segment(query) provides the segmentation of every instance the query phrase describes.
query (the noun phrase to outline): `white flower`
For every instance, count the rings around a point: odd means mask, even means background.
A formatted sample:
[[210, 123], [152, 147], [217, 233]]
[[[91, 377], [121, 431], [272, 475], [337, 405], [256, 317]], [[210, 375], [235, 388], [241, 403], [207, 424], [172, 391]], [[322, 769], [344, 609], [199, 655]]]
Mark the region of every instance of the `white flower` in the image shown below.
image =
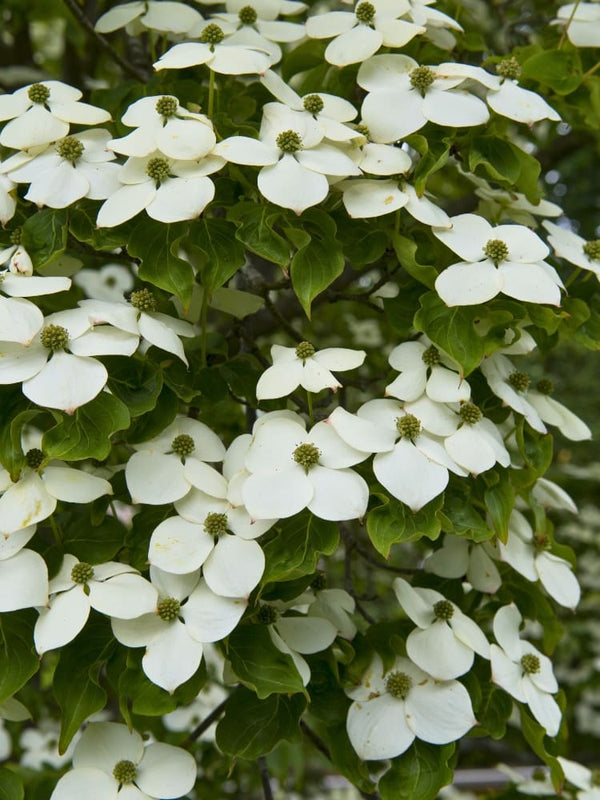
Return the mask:
[[13, 93], [0, 96], [0, 120], [10, 120], [4, 127], [0, 135], [0, 145], [22, 150], [47, 145], [68, 135], [70, 122], [92, 125], [110, 121], [110, 114], [103, 109], [84, 103], [78, 102], [82, 95], [79, 90], [58, 81], [44, 81], [20, 88]]
[[193, 676], [200, 666], [203, 653], [203, 644], [218, 641], [231, 633], [244, 613], [247, 601], [218, 596], [211, 591], [200, 576], [200, 570], [186, 575], [173, 575], [151, 566], [150, 575], [153, 585], [157, 588], [160, 598], [154, 613], [149, 613], [132, 620], [126, 620], [113, 618], [111, 622], [114, 636], [127, 647], [146, 647], [141, 667], [152, 682], [171, 693], [180, 685]]
[[213, 22], [209, 22], [200, 30], [196, 32], [200, 39], [199, 43], [189, 42], [177, 44], [166, 52], [160, 58], [153, 66], [158, 71], [165, 69], [179, 69], [204, 64], [212, 71], [222, 74], [238, 75], [247, 74], [262, 74], [271, 66], [271, 56], [253, 46], [229, 44], [228, 36], [235, 32], [231, 30], [226, 31], [220, 26]]
[[34, 640], [36, 649], [39, 654], [61, 647], [74, 639], [83, 628], [92, 608], [108, 616], [126, 619], [131, 619], [154, 610], [157, 598], [157, 590], [135, 570], [127, 564], [112, 562], [97, 565], [81, 562], [74, 556], [66, 554], [60, 569], [49, 585], [50, 599], [46, 607], [41, 610], [34, 629]]
[[306, 25], [307, 35], [312, 38], [325, 39], [334, 37], [325, 50], [325, 59], [329, 63], [339, 66], [362, 62], [374, 55], [381, 46], [396, 48], [404, 46], [416, 36], [425, 32], [425, 27], [398, 18], [407, 12], [409, 5], [405, 0], [373, 0], [365, 2], [358, 0], [354, 12], [336, 11], [321, 13], [308, 18]]
[[600, 8], [596, 2], [576, 2], [560, 6], [557, 12], [557, 19], [552, 20], [551, 24], [565, 26], [568, 39], [577, 47], [600, 47]]
[[98, 269], [80, 269], [73, 277], [73, 282], [82, 289], [89, 298], [110, 302], [122, 301], [124, 295], [132, 289], [134, 284], [134, 278], [129, 268], [123, 265], [109, 263]]
[[549, 233], [548, 239], [554, 250], [555, 255], [566, 260], [578, 267], [593, 272], [600, 280], [600, 240], [587, 241], [572, 231], [548, 221], [543, 221], [543, 225]]
[[577, 800], [597, 800], [600, 796], [600, 790], [594, 772], [587, 767], [577, 762], [558, 756], [558, 760], [565, 774], [566, 780], [581, 790], [577, 794]]
[[464, 686], [455, 680], [439, 682], [433, 679], [407, 659], [398, 657], [390, 670], [386, 671], [379, 656], [375, 656], [360, 685], [347, 693], [354, 701], [349, 709], [346, 726], [351, 743], [360, 758], [366, 760], [393, 758], [405, 752], [416, 738], [434, 744], [444, 744], [459, 739], [476, 723], [469, 695]]
[[116, 164], [108, 163], [116, 157], [106, 149], [111, 134], [105, 129], [89, 130], [61, 139], [27, 162], [9, 173], [11, 179], [19, 183], [31, 184], [24, 198], [40, 206], [48, 206], [52, 208], [64, 208], [85, 197], [95, 200], [105, 199], [118, 190], [120, 186], [118, 175], [121, 168]]
[[[162, 717], [163, 724], [167, 730], [188, 733], [193, 730], [229, 696], [222, 686], [208, 681], [193, 702], [185, 706], [181, 706]], [[215, 742], [214, 728], [211, 726], [198, 737], [198, 741]]]
[[563, 212], [560, 206], [545, 199], [541, 199], [537, 204], [531, 203], [522, 193], [496, 188], [492, 188], [488, 182], [474, 174], [462, 172], [468, 179], [476, 185], [475, 193], [483, 202], [483, 207], [485, 211], [482, 216], [500, 221], [507, 220], [533, 228], [537, 225], [535, 217], [554, 217], [561, 216]]
[[518, 701], [528, 704], [534, 717], [550, 736], [555, 736], [559, 730], [561, 718], [561, 710], [552, 696], [559, 688], [553, 673], [550, 660], [529, 643], [519, 640], [519, 629], [522, 619], [521, 615], [513, 603], [499, 609], [494, 618], [493, 627], [495, 636], [500, 646], [492, 644], [490, 650], [493, 681]]
[[135, 0], [114, 7], [99, 17], [95, 25], [95, 30], [100, 33], [108, 33], [125, 27], [130, 35], [135, 36], [147, 30], [153, 30], [169, 34], [184, 34], [203, 22], [203, 17], [194, 9], [181, 2], [173, 2], [169, 0]]
[[181, 748], [157, 742], [145, 743], [140, 734], [124, 725], [111, 722], [98, 722], [88, 724], [76, 746], [73, 755], [73, 769], [60, 778], [49, 800], [75, 800], [93, 794], [94, 800], [115, 800], [127, 797], [133, 800], [172, 800], [188, 793], [196, 782], [197, 768], [194, 758], [186, 751]]
[[44, 605], [47, 601], [48, 593], [48, 573], [44, 559], [37, 553], [24, 547], [33, 536], [36, 528], [34, 524], [13, 532], [9, 519], [7, 523], [3, 519], [0, 533], [0, 613], [9, 612], [20, 609]]
[[456, 431], [445, 438], [444, 447], [454, 461], [473, 475], [477, 475], [491, 468], [498, 463], [507, 468], [510, 464], [510, 455], [504, 444], [502, 437], [494, 423], [483, 416], [481, 410], [473, 403], [467, 402], [460, 405], [457, 416], [460, 421]]
[[445, 578], [461, 578], [466, 575], [466, 579], [475, 590], [491, 594], [496, 593], [502, 583], [498, 570], [483, 544], [479, 544], [458, 536], [445, 534], [442, 547], [430, 554], [424, 561], [424, 570]]
[[179, 416], [157, 437], [134, 446], [137, 452], [132, 455], [127, 464], [125, 474], [128, 488], [134, 503], [146, 503], [152, 505], [160, 505], [180, 500], [195, 486], [212, 497], [223, 498], [227, 497], [227, 482], [223, 476], [204, 462], [217, 462], [223, 459], [225, 448], [217, 435], [204, 423], [190, 418]]
[[469, 400], [471, 391], [469, 385], [458, 372], [459, 366], [423, 336], [418, 340], [403, 343], [395, 347], [387, 358], [392, 368], [402, 373], [386, 388], [385, 393], [400, 400], [409, 401], [416, 400], [425, 392], [430, 399], [437, 402], [449, 403]]
[[548, 551], [547, 547], [549, 543], [546, 536], [534, 536], [534, 532], [524, 515], [517, 510], [513, 510], [509, 520], [509, 535], [506, 543], [498, 541], [497, 546], [501, 560], [509, 564], [529, 581], [540, 581], [550, 596], [560, 605], [574, 609], [579, 601], [581, 592], [578, 581], [572, 571], [571, 565], [566, 560], [555, 555]]
[[302, 342], [295, 348], [273, 345], [270, 350], [273, 363], [261, 376], [257, 384], [256, 393], [258, 400], [277, 398], [288, 395], [300, 385], [309, 392], [317, 393], [327, 388], [335, 391], [342, 386], [333, 375], [331, 371], [346, 371], [361, 366], [366, 356], [365, 351], [357, 351], [345, 348], [327, 348], [318, 352], [309, 342]]
[[462, 612], [457, 605], [449, 601], [439, 592], [427, 588], [413, 587], [402, 578], [396, 578], [393, 582], [394, 591], [400, 604], [408, 616], [419, 627], [410, 633], [406, 641], [407, 654], [414, 663], [438, 680], [450, 680], [466, 673], [473, 665], [475, 652], [484, 658], [489, 659], [489, 645], [485, 636], [477, 624]]
[[205, 115], [191, 112], [181, 106], [177, 98], [171, 95], [159, 95], [142, 98], [130, 105], [120, 121], [125, 125], [136, 129], [122, 138], [112, 139], [107, 146], [114, 151], [127, 156], [144, 157], [158, 150], [168, 158], [176, 160], [196, 160], [208, 155], [217, 142], [210, 120]]
[[341, 636], [349, 640], [353, 639], [357, 632], [357, 627], [352, 618], [356, 604], [354, 598], [344, 590], [335, 588], [329, 589], [316, 590], [314, 600], [309, 607], [308, 616], [315, 616], [322, 617], [328, 620], [334, 625]]
[[435, 289], [447, 306], [472, 305], [486, 302], [501, 293], [522, 301], [560, 305], [560, 288], [564, 285], [554, 268], [544, 261], [549, 252], [548, 248], [538, 236], [524, 226], [509, 224], [494, 227], [482, 217], [474, 214], [463, 214], [450, 219], [453, 227], [448, 230], [433, 230], [436, 237], [464, 260], [445, 268], [435, 281]]
[[[343, 203], [350, 217], [359, 219], [379, 217], [403, 208], [420, 222], [437, 228], [450, 227], [451, 223], [447, 214], [424, 194], [419, 196], [412, 185], [407, 182], [394, 179], [379, 180], [359, 178], [342, 181], [335, 186], [343, 192]], [[373, 162], [359, 160], [358, 165], [366, 172]], [[372, 144], [372, 147], [384, 148], [389, 146]], [[369, 159], [375, 154], [370, 152]], [[401, 152], [395, 147], [396, 152]]]
[[280, 207], [289, 208], [299, 214], [307, 208], [320, 203], [329, 193], [329, 177], [337, 178], [360, 174], [360, 170], [349, 156], [334, 144], [324, 141], [323, 129], [313, 117], [294, 111], [278, 103], [268, 103], [263, 108], [263, 119], [259, 140], [243, 136], [233, 136], [217, 144], [214, 152], [229, 161], [240, 164], [262, 166], [258, 178], [258, 188], [264, 197]]
[[0, 173], [0, 223], [4, 226], [14, 215], [16, 208], [16, 200], [14, 195], [14, 191], [16, 184], [6, 175]]
[[[497, 78], [479, 68], [461, 64], [447, 63], [431, 66], [421, 66], [413, 59], [404, 55], [387, 54], [373, 57], [361, 65], [357, 78], [359, 85], [368, 92], [361, 109], [362, 117], [367, 126], [374, 141], [385, 143], [394, 142], [420, 129], [429, 121], [439, 125], [451, 127], [468, 127], [483, 124], [490, 118], [486, 103], [459, 86], [467, 80], [474, 80], [485, 85], [495, 85]], [[402, 115], [396, 112], [401, 107]]]
[[251, 473], [242, 486], [242, 496], [248, 512], [253, 519], [273, 519], [290, 517], [307, 507], [314, 514], [323, 519], [340, 521], [362, 517], [366, 511], [369, 493], [367, 482], [349, 467], [364, 460], [368, 454], [347, 445], [326, 422], [319, 422], [307, 433], [301, 423], [284, 417], [269, 419], [259, 426], [255, 426], [253, 438], [245, 459], [246, 469]]
[[496, 70], [500, 78], [498, 86], [490, 88], [486, 98], [489, 106], [497, 113], [519, 122], [530, 125], [543, 119], [549, 119], [553, 121], [560, 121], [561, 117], [544, 99], [534, 92], [520, 87], [517, 80], [521, 73], [521, 68], [516, 58], [512, 57], [503, 60], [496, 65]]
[[56, 721], [46, 717], [40, 721], [36, 727], [26, 728], [19, 737], [19, 744], [23, 750], [19, 763], [23, 766], [36, 771], [43, 771], [45, 765], [57, 770], [65, 766], [71, 760], [77, 740], [77, 736], [73, 739], [64, 753], [59, 753], [58, 746], [60, 731], [60, 724]]
[[107, 199], [99, 210], [96, 223], [98, 227], [114, 227], [144, 211], [153, 219], [166, 223], [197, 218], [214, 196], [215, 190], [214, 183], [206, 176], [220, 170], [225, 161], [212, 155], [196, 160], [178, 160], [165, 157], [161, 151], [157, 150], [142, 158], [130, 157], [120, 169], [119, 180], [123, 185]]

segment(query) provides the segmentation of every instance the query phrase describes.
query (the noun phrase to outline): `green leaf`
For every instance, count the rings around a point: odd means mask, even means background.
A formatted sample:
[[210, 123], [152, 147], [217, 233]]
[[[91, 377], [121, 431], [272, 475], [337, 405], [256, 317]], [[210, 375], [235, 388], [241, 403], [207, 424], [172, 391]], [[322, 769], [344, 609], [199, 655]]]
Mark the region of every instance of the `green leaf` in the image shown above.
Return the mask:
[[427, 149], [417, 163], [414, 171], [413, 180], [414, 188], [420, 197], [425, 191], [427, 180], [434, 173], [442, 168], [447, 162], [449, 155], [449, 144], [453, 139], [445, 134], [442, 139], [438, 140], [431, 136], [427, 140]]
[[[504, 471], [499, 474], [498, 482], [488, 488], [485, 492], [485, 504], [492, 523], [493, 530], [502, 542], [506, 543], [508, 536], [508, 524], [511, 513], [514, 507], [515, 493], [510, 481], [509, 474]], [[490, 473], [486, 473], [486, 480], [490, 479]]]
[[27, 410], [19, 412], [19, 408], [25, 408], [28, 404], [19, 388], [11, 387], [2, 387], [0, 394], [0, 406], [6, 423], [0, 426], [0, 463], [9, 473], [11, 480], [17, 481], [24, 464], [24, 456], [21, 444], [21, 434], [23, 426], [29, 423], [42, 412], [38, 410]]
[[216, 743], [220, 750], [228, 755], [253, 760], [272, 751], [282, 740], [294, 742], [300, 737], [299, 720], [306, 706], [306, 698], [299, 693], [289, 697], [282, 695], [272, 695], [265, 699], [258, 699], [254, 693], [241, 687], [231, 695], [225, 707], [225, 714], [216, 727]]
[[259, 698], [263, 699], [274, 693], [289, 693], [302, 692], [304, 688], [301, 677], [297, 670], [291, 657], [279, 651], [273, 643], [266, 626], [259, 624], [242, 624], [237, 627], [230, 636], [228, 642], [228, 655], [233, 671], [240, 681], [255, 692]]
[[266, 562], [262, 583], [291, 580], [314, 572], [320, 555], [332, 555], [337, 548], [339, 540], [339, 531], [336, 523], [320, 519], [307, 512], [295, 516], [277, 526], [277, 534], [263, 545]]
[[447, 494], [443, 510], [444, 517], [448, 520], [449, 526], [444, 525], [444, 531], [464, 537], [476, 542], [488, 541], [493, 535], [486, 522], [471, 504], [469, 498], [462, 494]]
[[416, 260], [417, 242], [399, 234], [395, 233], [392, 238], [392, 244], [398, 260], [403, 268], [414, 278], [418, 281], [426, 285], [429, 289], [433, 289], [438, 273], [434, 266], [421, 264]]
[[33, 627], [36, 616], [30, 610], [4, 613], [0, 616], [0, 702], [10, 697], [24, 685], [39, 669], [39, 658], [33, 647]]
[[476, 709], [477, 718], [481, 726], [482, 735], [486, 733], [495, 739], [502, 739], [506, 733], [506, 725], [511, 715], [513, 706], [511, 697], [503, 690], [499, 689], [487, 681], [482, 681], [480, 684], [483, 694], [482, 702], [479, 708]]
[[78, 506], [73, 514], [72, 520], [64, 526], [64, 534], [63, 545], [65, 551], [75, 556], [81, 561], [97, 564], [113, 559], [123, 545], [127, 530], [115, 517], [105, 515], [99, 525], [93, 525], [85, 518], [89, 515], [86, 507]]
[[578, 50], [550, 50], [541, 52], [522, 62], [522, 78], [531, 79], [551, 88], [558, 94], [567, 95], [574, 91], [581, 83], [583, 78]]
[[121, 247], [127, 246], [132, 228], [135, 223], [130, 221], [112, 228], [97, 228], [96, 223], [98, 204], [90, 201], [79, 201], [77, 205], [69, 209], [69, 229], [72, 235], [79, 241], [89, 245], [96, 250], [109, 252]]
[[67, 239], [67, 211], [63, 209], [55, 209], [45, 208], [27, 219], [22, 228], [21, 241], [22, 246], [26, 249], [30, 256], [34, 267], [38, 269], [50, 261], [57, 255], [65, 251]]
[[423, 508], [414, 514], [408, 506], [394, 499], [388, 499], [382, 504], [368, 512], [366, 521], [368, 534], [374, 546], [381, 555], [388, 558], [392, 544], [403, 542], [416, 541], [424, 537], [434, 540], [438, 538], [441, 531], [441, 524], [436, 513], [443, 507], [443, 494], [434, 499]]
[[179, 297], [185, 308], [190, 301], [194, 282], [194, 273], [191, 265], [178, 256], [181, 241], [187, 228], [183, 223], [163, 224], [144, 218], [136, 226], [131, 233], [127, 245], [128, 254], [141, 261], [138, 275], [141, 280], [146, 281]]
[[102, 460], [106, 458], [111, 450], [110, 436], [117, 431], [126, 429], [131, 422], [127, 406], [114, 396], [102, 391], [95, 399], [77, 409], [73, 415], [64, 415], [62, 421], [44, 434], [42, 448], [48, 457], [73, 461], [91, 458]]
[[24, 796], [24, 789], [22, 781], [19, 776], [9, 769], [2, 767], [0, 770], [0, 800], [23, 800]]
[[113, 395], [124, 403], [132, 417], [137, 417], [154, 409], [163, 385], [162, 375], [159, 369], [147, 359], [128, 357], [105, 357], [104, 362], [109, 374], [108, 385]]
[[[367, 793], [373, 792], [374, 786], [370, 779], [369, 772], [365, 764], [357, 755], [349, 740], [345, 723], [335, 725], [329, 724], [318, 724], [314, 726], [314, 731], [325, 744], [328, 749], [332, 765], [354, 785], [361, 791]], [[313, 722], [311, 718], [311, 729], [313, 729]]]
[[468, 158], [469, 168], [476, 173], [500, 182], [504, 185], [514, 185], [518, 180], [520, 173], [520, 167], [519, 160], [513, 152], [510, 143], [498, 137], [492, 136], [477, 136], [473, 138]]
[[199, 261], [199, 271], [202, 285], [207, 292], [211, 293], [225, 284], [245, 262], [246, 258], [244, 247], [236, 237], [236, 227], [231, 223], [224, 220], [211, 218], [198, 220], [191, 224], [186, 239], [192, 248]]
[[393, 760], [390, 768], [379, 781], [378, 787], [382, 800], [435, 800], [441, 788], [451, 782], [453, 777], [453, 771], [448, 765], [449, 759], [453, 756], [455, 748], [454, 743], [436, 747], [416, 739], [407, 752]]
[[367, 220], [351, 219], [346, 215], [336, 218], [337, 234], [342, 244], [346, 259], [350, 262], [353, 268], [359, 268], [378, 261], [382, 258], [388, 245], [388, 236], [383, 230], [376, 228], [376, 220]]
[[546, 731], [537, 721], [532, 718], [521, 704], [519, 708], [522, 732], [525, 739], [532, 749], [535, 754], [549, 767], [552, 781], [557, 793], [561, 793], [564, 780], [564, 773], [560, 764], [556, 757], [548, 752], [545, 745], [545, 741]]
[[273, 206], [253, 203], [254, 202], [241, 202], [229, 210], [228, 218], [239, 224], [236, 233], [236, 238], [241, 242], [252, 252], [266, 260], [284, 267], [288, 267], [291, 257], [291, 253], [289, 243], [273, 229], [280, 215], [280, 211]]

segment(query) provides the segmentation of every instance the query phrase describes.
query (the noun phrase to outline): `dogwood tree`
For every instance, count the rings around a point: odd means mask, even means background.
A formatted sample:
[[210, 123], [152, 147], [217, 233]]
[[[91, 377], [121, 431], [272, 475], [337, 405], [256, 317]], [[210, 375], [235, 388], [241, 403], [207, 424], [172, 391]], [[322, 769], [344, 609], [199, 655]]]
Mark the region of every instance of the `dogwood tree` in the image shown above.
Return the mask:
[[323, 797], [323, 774], [343, 776], [363, 798], [433, 800], [477, 748], [481, 764], [522, 751], [548, 768], [547, 793], [595, 785], [568, 745], [571, 716], [552, 662], [566, 608], [577, 613], [580, 594], [573, 551], [554, 536], [554, 515], [578, 511], [552, 471], [555, 443], [591, 439], [590, 425], [553, 395], [552, 354], [565, 343], [594, 351], [600, 347], [600, 243], [588, 218], [581, 223], [544, 194], [544, 176], [560, 149], [598, 141], [598, 3], [577, 3], [550, 10], [547, 5], [433, 0], [265, 0], [55, 1], [4, 9], [0, 77], [0, 695], [0, 794], [8, 800], [273, 798], [275, 790]]

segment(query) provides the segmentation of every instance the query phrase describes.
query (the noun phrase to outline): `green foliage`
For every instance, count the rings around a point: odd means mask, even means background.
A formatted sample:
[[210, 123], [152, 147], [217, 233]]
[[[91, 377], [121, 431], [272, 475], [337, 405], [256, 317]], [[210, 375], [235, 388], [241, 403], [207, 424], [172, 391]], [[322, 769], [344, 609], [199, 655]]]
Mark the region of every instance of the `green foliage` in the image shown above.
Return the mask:
[[264, 699], [273, 694], [303, 692], [302, 680], [290, 656], [279, 651], [272, 642], [267, 627], [260, 624], [240, 624], [230, 636], [228, 640], [227, 654], [233, 671], [239, 680], [246, 686], [254, 691], [259, 699]]
[[454, 743], [438, 747], [416, 740], [408, 751], [400, 757], [393, 759], [391, 767], [379, 781], [378, 787], [382, 800], [434, 800], [442, 787], [452, 782], [453, 771], [448, 765], [448, 761], [452, 757], [455, 748]]

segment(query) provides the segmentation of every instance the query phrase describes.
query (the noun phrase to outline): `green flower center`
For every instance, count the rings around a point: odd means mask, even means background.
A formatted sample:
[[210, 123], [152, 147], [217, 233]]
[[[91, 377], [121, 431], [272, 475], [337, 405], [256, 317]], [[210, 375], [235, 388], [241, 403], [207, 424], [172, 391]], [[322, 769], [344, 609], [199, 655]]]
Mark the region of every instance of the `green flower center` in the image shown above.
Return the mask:
[[204, 529], [206, 533], [213, 537], [217, 537], [223, 534], [227, 531], [228, 524], [227, 515], [223, 513], [210, 512], [207, 516], [204, 522]]
[[154, 157], [149, 160], [146, 169], [146, 174], [159, 185], [164, 180], [169, 176], [170, 170], [170, 166], [168, 161], [161, 157]]
[[539, 656], [531, 653], [527, 653], [521, 657], [521, 665], [523, 669], [526, 674], [535, 674], [539, 673], [541, 668]]
[[155, 311], [157, 307], [157, 301], [153, 293], [146, 288], [133, 292], [130, 296], [130, 304], [140, 311], [149, 312]]
[[42, 346], [54, 352], [65, 348], [69, 339], [68, 332], [64, 327], [57, 325], [47, 325], [42, 331], [40, 335], [40, 339]]
[[304, 469], [306, 473], [312, 468], [318, 464], [320, 453], [319, 449], [314, 444], [307, 442], [297, 447], [293, 453], [293, 459]]
[[155, 107], [156, 112], [166, 119], [175, 116], [178, 108], [178, 100], [172, 96], [162, 96], [157, 101]]
[[355, 10], [355, 16], [360, 23], [366, 24], [370, 24], [374, 19], [376, 11], [374, 5], [370, 2], [365, 1], [358, 4]]
[[541, 551], [546, 551], [551, 549], [551, 540], [547, 535], [542, 533], [538, 533], [534, 538], [533, 544], [536, 550]]
[[445, 621], [449, 621], [453, 617], [454, 613], [454, 608], [451, 602], [447, 600], [440, 600], [434, 604], [433, 609], [434, 614], [437, 619]]
[[521, 392], [525, 392], [529, 388], [530, 382], [530, 377], [525, 373], [521, 371], [516, 370], [509, 375], [508, 380], [509, 384], [516, 390]]
[[596, 239], [588, 242], [583, 246], [583, 250], [590, 260], [600, 260], [600, 239]]
[[325, 589], [327, 585], [327, 578], [325, 573], [321, 571], [318, 571], [312, 581], [310, 585], [313, 590], [319, 591]]
[[408, 414], [404, 416], [396, 419], [396, 427], [401, 437], [413, 440], [421, 433], [421, 422], [417, 417], [411, 414]]
[[431, 68], [426, 66], [419, 66], [411, 71], [409, 74], [409, 78], [412, 86], [421, 93], [424, 97], [428, 89], [433, 83], [435, 79], [435, 74]]
[[209, 44], [213, 46], [223, 41], [225, 35], [221, 27], [214, 23], [209, 23], [203, 30], [200, 37], [200, 42]]
[[256, 23], [258, 15], [255, 9], [252, 6], [248, 5], [241, 8], [238, 14], [238, 18], [243, 25], [252, 25]]
[[304, 109], [312, 114], [318, 114], [323, 110], [324, 106], [324, 101], [319, 95], [315, 94], [311, 94], [306, 96], [303, 100], [303, 105]]
[[70, 136], [63, 139], [57, 143], [57, 152], [60, 157], [74, 164], [82, 155], [85, 149], [83, 144], [80, 140], [73, 136]]
[[11, 244], [15, 245], [19, 245], [21, 243], [22, 231], [21, 227], [17, 227], [11, 232], [10, 236], [10, 240]]
[[295, 352], [296, 356], [304, 361], [309, 358], [313, 357], [316, 352], [314, 346], [310, 343], [306, 341], [301, 341], [297, 346]]
[[195, 449], [195, 443], [193, 438], [187, 434], [180, 434], [174, 438], [171, 444], [171, 448], [174, 453], [183, 458], [190, 455]]
[[113, 770], [113, 775], [119, 784], [131, 784], [135, 780], [137, 773], [137, 768], [135, 764], [128, 760], [120, 760], [115, 766]]
[[179, 600], [172, 597], [167, 597], [158, 602], [157, 609], [158, 616], [165, 622], [172, 622], [178, 617], [181, 605]]
[[394, 670], [386, 679], [386, 688], [388, 693], [394, 698], [404, 700], [406, 697], [412, 686], [412, 679], [408, 674]]
[[44, 454], [42, 450], [38, 448], [31, 448], [25, 455], [25, 461], [28, 467], [32, 469], [36, 470], [40, 467], [44, 460]]
[[282, 132], [277, 136], [276, 143], [277, 147], [284, 153], [294, 153], [301, 149], [302, 149], [302, 140], [299, 134], [292, 130], [287, 130]]
[[522, 70], [520, 65], [516, 58], [510, 57], [503, 60], [496, 65], [496, 70], [497, 74], [503, 77], [511, 79], [516, 79], [520, 78]]
[[435, 346], [432, 345], [423, 352], [421, 359], [429, 368], [440, 363], [440, 354], [438, 350]]
[[499, 239], [492, 239], [487, 242], [483, 249], [486, 257], [493, 261], [496, 266], [497, 266], [499, 262], [508, 258], [509, 254], [508, 247], [505, 242]]
[[549, 395], [553, 394], [554, 390], [554, 386], [551, 380], [547, 379], [543, 379], [538, 381], [536, 385], [536, 389], [542, 394]]
[[268, 625], [274, 624], [277, 620], [279, 615], [277, 611], [271, 606], [266, 604], [262, 604], [258, 611], [258, 620], [261, 624]]
[[50, 95], [50, 90], [44, 85], [40, 83], [36, 83], [29, 87], [28, 96], [30, 100], [34, 103], [39, 104], [43, 104], [49, 99]]
[[534, 781], [542, 782], [546, 780], [547, 775], [543, 768], [539, 767], [536, 767], [533, 772], [531, 776]]
[[88, 562], [80, 562], [72, 568], [70, 577], [73, 582], [79, 584], [87, 584], [94, 576], [94, 569]]
[[473, 425], [480, 421], [483, 415], [479, 408], [474, 404], [469, 402], [461, 405], [459, 412], [459, 415], [465, 423]]
[[362, 123], [360, 123], [355, 126], [356, 131], [360, 134], [367, 138], [369, 138], [370, 134], [369, 128], [366, 124]]

